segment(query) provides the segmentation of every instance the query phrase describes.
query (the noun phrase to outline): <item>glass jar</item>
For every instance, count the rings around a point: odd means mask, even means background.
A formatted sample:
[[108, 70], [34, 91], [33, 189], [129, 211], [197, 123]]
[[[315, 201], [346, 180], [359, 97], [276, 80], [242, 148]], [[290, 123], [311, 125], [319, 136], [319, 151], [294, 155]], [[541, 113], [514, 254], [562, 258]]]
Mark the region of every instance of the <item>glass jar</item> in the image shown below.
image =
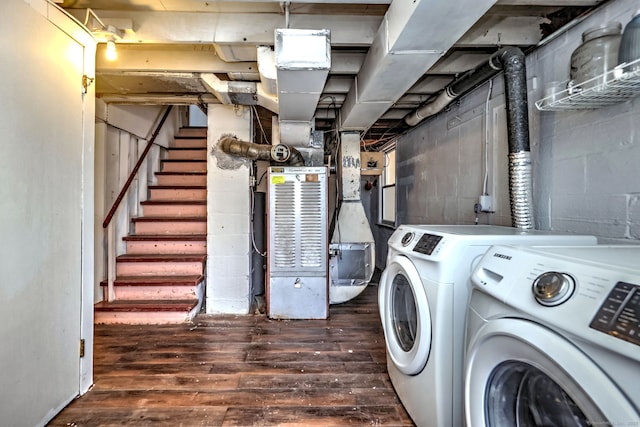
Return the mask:
[[571, 56], [570, 78], [573, 82], [574, 87], [579, 85], [584, 89], [592, 87], [604, 83], [607, 79], [606, 73], [618, 64], [618, 54], [621, 38], [622, 25], [618, 22], [612, 22], [601, 26], [591, 28], [582, 33], [582, 37], [583, 43], [574, 50]]
[[[619, 47], [618, 64], [628, 63], [627, 64], [640, 59], [640, 9], [634, 13], [634, 15], [630, 22], [626, 25], [621, 37], [621, 41]], [[640, 71], [640, 63], [635, 63], [630, 67], [625, 67], [624, 71]]]

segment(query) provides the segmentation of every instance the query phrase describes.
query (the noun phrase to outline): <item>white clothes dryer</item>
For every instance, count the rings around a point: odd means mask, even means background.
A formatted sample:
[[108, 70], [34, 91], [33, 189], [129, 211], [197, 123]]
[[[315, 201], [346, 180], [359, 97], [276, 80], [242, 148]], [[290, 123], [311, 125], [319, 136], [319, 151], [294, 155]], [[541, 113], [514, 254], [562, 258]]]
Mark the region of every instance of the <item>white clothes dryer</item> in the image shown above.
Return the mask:
[[379, 290], [379, 307], [386, 343], [388, 372], [393, 385], [406, 410], [418, 426], [457, 427], [463, 424], [463, 382], [464, 332], [471, 272], [475, 264], [491, 245], [500, 243], [530, 245], [591, 245], [596, 244], [596, 238], [592, 236], [560, 235], [556, 233], [532, 230], [524, 231], [508, 227], [476, 225], [401, 225], [390, 238], [387, 264], [380, 281]]
[[503, 246], [497, 245], [488, 251], [473, 272], [466, 341], [467, 345], [465, 367], [465, 415], [467, 427], [558, 426], [640, 426], [640, 246], [545, 247], [541, 248]]

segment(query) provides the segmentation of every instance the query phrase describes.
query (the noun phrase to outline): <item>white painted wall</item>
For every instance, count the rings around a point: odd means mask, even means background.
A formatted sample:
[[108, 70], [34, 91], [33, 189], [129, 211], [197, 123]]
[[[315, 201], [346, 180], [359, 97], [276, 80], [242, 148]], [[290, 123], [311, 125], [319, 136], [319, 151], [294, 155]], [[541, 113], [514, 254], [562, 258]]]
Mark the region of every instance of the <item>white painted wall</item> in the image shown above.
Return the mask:
[[188, 106], [189, 126], [198, 127], [206, 127], [208, 123], [207, 115], [202, 112], [198, 107], [194, 105]]
[[208, 198], [208, 212], [206, 310], [208, 314], [230, 313], [247, 314], [250, 306], [250, 220], [251, 216], [250, 203], [249, 161], [240, 159], [219, 162], [218, 156], [213, 155], [217, 143], [223, 134], [232, 134], [241, 140], [250, 141], [251, 135], [251, 114], [249, 108], [214, 104], [208, 104], [208, 174], [207, 178]]
[[[93, 136], [94, 94], [92, 86], [82, 94], [82, 74], [93, 77], [95, 45], [90, 36], [52, 4], [42, 0], [10, 0], [0, 3], [0, 28], [12, 36], [0, 39], [0, 74], [0, 98], [4, 100], [0, 113], [1, 148], [0, 165], [0, 234], [2, 241], [0, 252], [0, 391], [0, 412], [3, 426], [43, 425], [74, 397], [88, 388], [92, 381], [93, 183]], [[87, 355], [81, 361], [79, 352], [81, 338], [87, 339]]]
[[[591, 111], [539, 112], [533, 102], [543, 97], [545, 82], [568, 79], [570, 54], [581, 42], [581, 34], [585, 29], [614, 19], [626, 24], [640, 5], [640, 0], [618, 0], [607, 4], [583, 22], [527, 57], [527, 71], [529, 91], [530, 129], [534, 179], [534, 213], [537, 229], [592, 234], [607, 242], [640, 242], [640, 134], [637, 130], [640, 114], [640, 98], [618, 105]], [[397, 152], [398, 217], [400, 223], [447, 224], [473, 224], [476, 217], [473, 208], [483, 188], [485, 140], [485, 132], [488, 128], [489, 189], [494, 198], [495, 214], [479, 214], [478, 222], [511, 226], [508, 191], [508, 155], [502, 74], [494, 78], [493, 92], [487, 106], [488, 82], [450, 106], [449, 110], [427, 120], [398, 141]]]

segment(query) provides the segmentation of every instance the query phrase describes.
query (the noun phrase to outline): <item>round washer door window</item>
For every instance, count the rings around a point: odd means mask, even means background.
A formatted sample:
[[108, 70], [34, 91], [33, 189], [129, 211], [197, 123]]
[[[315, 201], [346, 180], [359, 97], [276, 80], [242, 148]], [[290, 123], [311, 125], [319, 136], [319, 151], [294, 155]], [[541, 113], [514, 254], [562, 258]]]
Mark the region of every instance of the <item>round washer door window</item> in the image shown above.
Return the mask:
[[589, 357], [573, 344], [557, 333], [530, 321], [512, 318], [493, 319], [475, 331], [467, 331], [471, 334], [466, 357], [464, 399], [467, 425], [484, 425], [488, 427], [530, 427], [545, 426], [584, 427], [596, 425], [611, 425], [615, 420], [637, 418], [637, 414], [629, 401], [605, 373]]
[[395, 366], [404, 374], [413, 375], [420, 373], [424, 368], [428, 359], [431, 345], [431, 315], [426, 294], [417, 270], [408, 258], [398, 255], [386, 268], [382, 278], [380, 287], [379, 301], [388, 354]]
[[485, 399], [486, 405], [487, 425], [492, 426], [541, 426], [589, 426], [590, 422], [582, 411], [570, 396], [554, 380], [537, 368], [527, 363], [519, 361], [508, 361], [502, 363], [495, 368], [487, 386]]

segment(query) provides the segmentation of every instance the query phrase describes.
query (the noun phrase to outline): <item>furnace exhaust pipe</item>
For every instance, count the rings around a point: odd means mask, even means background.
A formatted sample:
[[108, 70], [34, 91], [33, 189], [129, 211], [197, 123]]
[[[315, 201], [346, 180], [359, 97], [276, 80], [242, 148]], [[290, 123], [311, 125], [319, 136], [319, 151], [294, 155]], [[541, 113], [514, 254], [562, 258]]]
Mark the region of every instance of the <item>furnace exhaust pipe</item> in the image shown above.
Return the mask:
[[302, 155], [296, 148], [282, 144], [272, 146], [263, 144], [258, 144], [240, 140], [233, 136], [225, 135], [220, 138], [219, 143], [219, 148], [227, 154], [238, 157], [242, 157], [253, 160], [259, 160], [274, 161], [281, 164], [285, 164], [289, 166], [305, 166], [305, 161]]

